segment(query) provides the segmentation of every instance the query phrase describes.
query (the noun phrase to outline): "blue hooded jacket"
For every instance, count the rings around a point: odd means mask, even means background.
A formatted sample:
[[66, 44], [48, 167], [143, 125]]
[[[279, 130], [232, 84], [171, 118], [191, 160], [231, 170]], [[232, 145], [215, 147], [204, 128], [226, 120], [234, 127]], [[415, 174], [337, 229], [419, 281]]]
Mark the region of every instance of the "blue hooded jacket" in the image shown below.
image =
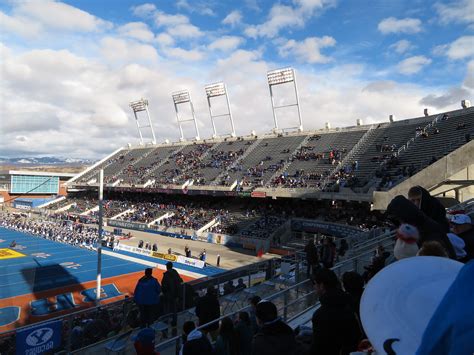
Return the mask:
[[471, 298], [474, 294], [474, 261], [471, 261], [462, 268], [451, 286], [448, 290], [427, 326], [424, 332], [421, 344], [417, 351], [417, 355], [472, 355], [474, 351], [474, 303]]
[[134, 296], [135, 302], [139, 305], [154, 305], [159, 304], [159, 298], [161, 291], [161, 287], [157, 279], [151, 276], [144, 276], [139, 280], [137, 284], [134, 292]]

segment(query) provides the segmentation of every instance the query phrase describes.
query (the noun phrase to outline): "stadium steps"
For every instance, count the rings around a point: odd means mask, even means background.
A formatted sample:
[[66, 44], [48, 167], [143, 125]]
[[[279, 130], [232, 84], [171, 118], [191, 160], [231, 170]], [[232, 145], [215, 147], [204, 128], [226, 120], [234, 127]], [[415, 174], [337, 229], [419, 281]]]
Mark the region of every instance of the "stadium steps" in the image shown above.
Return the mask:
[[300, 149], [307, 144], [310, 139], [312, 135], [307, 135], [303, 141], [294, 149], [288, 157], [283, 167], [275, 172], [269, 179], [266, 185], [268, 187], [275, 178], [279, 175], [283, 174], [288, 168], [292, 162], [292, 157], [295, 156]]
[[169, 161], [172, 157], [180, 152], [187, 147], [185, 146], [187, 145], [182, 145], [177, 149], [169, 154], [168, 155], [168, 156], [162, 159], [160, 163], [156, 164], [153, 168], [147, 171], [143, 176], [143, 181], [147, 178], [155, 175], [156, 172], [164, 165], [169, 162]]
[[474, 165], [474, 139], [468, 143], [463, 145], [409, 178], [396, 185], [388, 191], [375, 191], [373, 197], [374, 210], [385, 210], [389, 202], [396, 196], [402, 194], [406, 194], [410, 187], [417, 185], [424, 187], [430, 190], [440, 185], [444, 182], [448, 180], [454, 175], [470, 166]]
[[[243, 155], [238, 158], [231, 166], [221, 173], [212, 181], [210, 185], [213, 186], [220, 185], [219, 183], [223, 177], [234, 169], [260, 144], [263, 139], [262, 137], [255, 139], [255, 141], [251, 144], [249, 146], [245, 151]], [[245, 141], [246, 143], [250, 141]], [[234, 181], [236, 180], [232, 180], [232, 182]]]

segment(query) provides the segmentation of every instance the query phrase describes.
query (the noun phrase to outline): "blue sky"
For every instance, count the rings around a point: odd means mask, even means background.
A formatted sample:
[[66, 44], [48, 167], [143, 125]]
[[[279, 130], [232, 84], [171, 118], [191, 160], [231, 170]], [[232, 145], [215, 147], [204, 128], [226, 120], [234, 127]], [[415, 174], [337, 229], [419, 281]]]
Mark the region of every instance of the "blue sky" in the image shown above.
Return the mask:
[[[425, 106], [433, 112], [458, 108], [462, 99], [473, 99], [474, 83], [474, 0], [449, 1], [393, 0], [376, 1], [306, 0], [290, 0], [275, 2], [258, 0], [232, 1], [192, 1], [188, 0], [144, 2], [136, 1], [73, 1], [56, 2], [46, 1], [0, 1], [1, 82], [1, 99], [2, 133], [10, 142], [0, 147], [4, 155], [57, 155], [96, 158], [128, 142], [136, 143], [137, 137], [128, 101], [147, 96], [159, 140], [176, 140], [178, 133], [170, 93], [180, 89], [188, 89], [193, 97], [202, 137], [211, 136], [203, 85], [221, 80], [227, 83], [238, 134], [247, 134], [252, 130], [269, 131], [273, 125], [265, 77], [266, 71], [288, 65], [296, 69], [305, 129], [319, 129], [329, 120], [333, 126], [353, 125], [357, 117], [368, 123], [386, 120], [388, 113], [400, 118], [417, 117]], [[283, 124], [292, 125], [295, 112], [284, 112], [281, 117]], [[290, 100], [283, 88], [279, 100]], [[224, 134], [228, 128], [223, 121], [219, 130]], [[192, 127], [187, 127], [186, 136], [193, 136]]]

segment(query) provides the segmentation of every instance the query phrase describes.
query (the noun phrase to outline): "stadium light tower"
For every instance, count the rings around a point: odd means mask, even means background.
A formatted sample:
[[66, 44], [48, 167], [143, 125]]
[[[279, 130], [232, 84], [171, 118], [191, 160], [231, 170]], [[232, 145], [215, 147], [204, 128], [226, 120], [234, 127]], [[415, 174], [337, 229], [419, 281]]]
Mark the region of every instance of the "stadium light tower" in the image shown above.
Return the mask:
[[[214, 119], [221, 117], [229, 117], [230, 124], [231, 128], [231, 133], [229, 134], [233, 137], [236, 137], [234, 124], [230, 106], [230, 103], [228, 95], [226, 85], [222, 82], [211, 84], [205, 87], [209, 111], [214, 134], [213, 133], [213, 137], [218, 137]], [[219, 97], [221, 96], [225, 96], [227, 105], [227, 113], [216, 115], [212, 114], [211, 97]]]
[[[289, 127], [286, 129], [294, 128], [298, 128], [298, 130], [303, 131], [303, 124], [299, 104], [298, 90], [297, 89], [295, 71], [293, 68], [284, 68], [282, 69], [278, 69], [267, 72], [267, 79], [269, 87], [272, 105], [273, 115], [274, 120], [275, 130], [279, 130], [277, 117], [276, 110], [282, 108], [296, 106], [297, 108], [299, 123], [299, 127]], [[278, 85], [285, 84], [293, 83], [294, 87], [296, 103], [278, 106], [275, 105], [272, 87]]]
[[[152, 143], [154, 144], [156, 143], [156, 139], [149, 112], [148, 107], [148, 100], [142, 98], [139, 100], [130, 102], [129, 106], [130, 106], [134, 114], [140, 138], [140, 144], [143, 145], [144, 143], [142, 131], [142, 128], [150, 128], [150, 129], [152, 136]], [[148, 121], [148, 125], [140, 125], [139, 120], [137, 113], [144, 111], [145, 111], [147, 115]]]
[[[189, 91], [185, 90], [172, 93], [172, 97], [174, 105], [177, 121], [180, 131], [181, 136], [180, 139], [182, 141], [185, 139], [182, 127], [182, 123], [188, 122], [190, 121], [194, 121], [195, 130], [196, 134], [196, 140], [200, 139], [198, 127], [194, 109], [189, 92]], [[191, 119], [182, 119], [179, 114], [178, 105], [180, 104], [184, 104], [189, 103], [190, 105], [192, 117]]]

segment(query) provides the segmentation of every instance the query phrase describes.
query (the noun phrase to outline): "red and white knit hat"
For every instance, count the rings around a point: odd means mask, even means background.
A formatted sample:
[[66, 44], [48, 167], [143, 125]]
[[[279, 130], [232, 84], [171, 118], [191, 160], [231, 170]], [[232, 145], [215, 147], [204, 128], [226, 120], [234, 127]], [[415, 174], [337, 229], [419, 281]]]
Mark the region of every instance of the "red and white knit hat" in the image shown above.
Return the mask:
[[415, 226], [407, 224], [402, 224], [397, 231], [397, 238], [394, 249], [394, 255], [397, 260], [410, 257], [416, 256], [419, 249], [417, 243], [419, 238], [419, 234], [418, 230]]

